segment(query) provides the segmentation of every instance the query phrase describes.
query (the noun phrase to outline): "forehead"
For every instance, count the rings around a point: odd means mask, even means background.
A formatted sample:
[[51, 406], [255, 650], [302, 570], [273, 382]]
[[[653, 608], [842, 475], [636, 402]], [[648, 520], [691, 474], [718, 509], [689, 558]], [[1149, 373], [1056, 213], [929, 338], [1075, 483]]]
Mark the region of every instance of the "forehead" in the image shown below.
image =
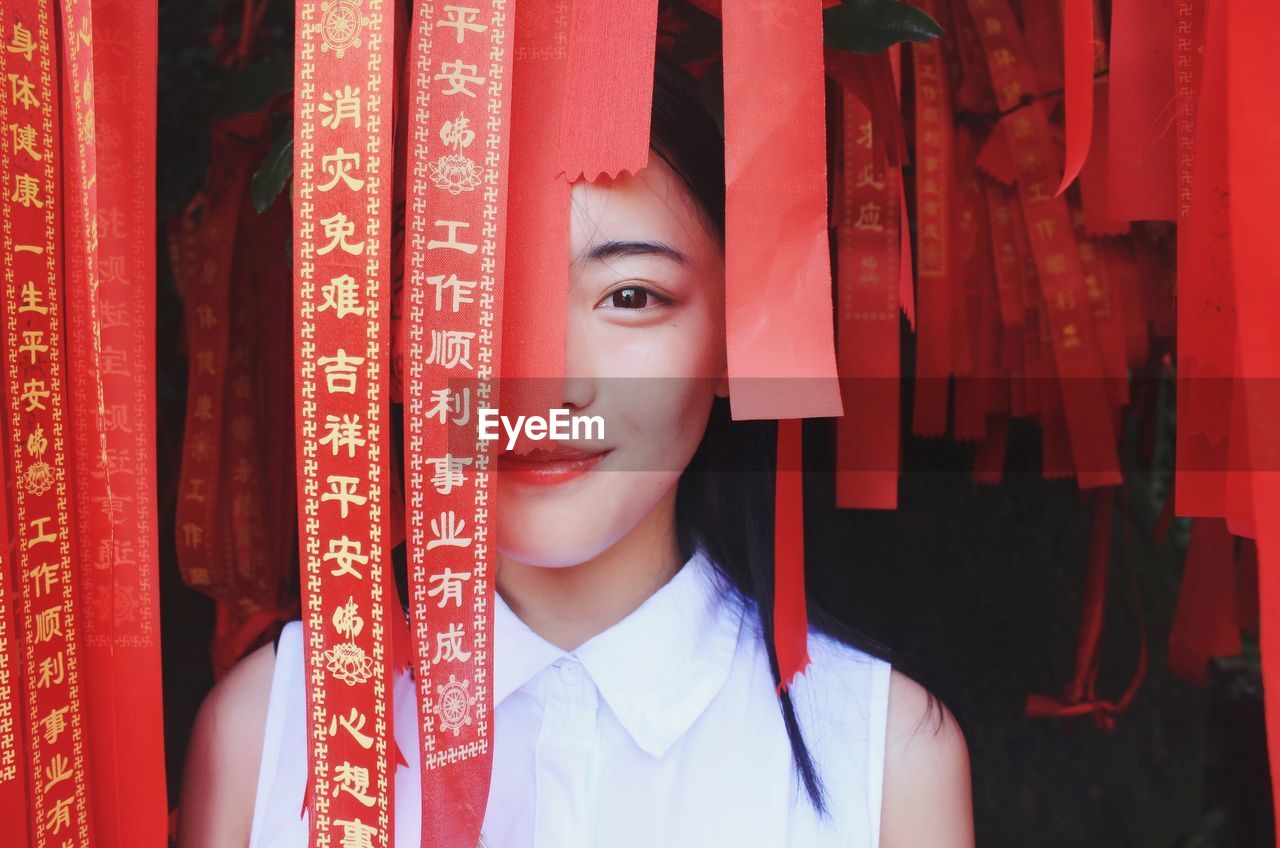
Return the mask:
[[648, 164], [634, 175], [624, 171], [614, 180], [604, 177], [594, 182], [580, 180], [572, 184], [570, 210], [570, 255], [576, 259], [596, 244], [616, 240], [642, 239], [666, 242], [690, 255], [715, 247], [715, 241], [707, 230], [696, 202], [680, 179], [662, 158], [650, 150]]

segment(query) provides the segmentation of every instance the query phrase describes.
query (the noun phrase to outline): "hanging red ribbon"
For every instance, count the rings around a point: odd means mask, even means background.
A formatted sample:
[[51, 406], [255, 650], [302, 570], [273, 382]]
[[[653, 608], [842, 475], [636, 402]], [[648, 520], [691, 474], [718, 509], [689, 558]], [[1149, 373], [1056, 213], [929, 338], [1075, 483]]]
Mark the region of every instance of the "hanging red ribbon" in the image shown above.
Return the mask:
[[1230, 220], [1232, 253], [1239, 317], [1239, 343], [1243, 369], [1238, 376], [1246, 385], [1249, 448], [1267, 453], [1254, 456], [1251, 476], [1259, 558], [1260, 644], [1268, 746], [1276, 806], [1280, 808], [1280, 506], [1280, 467], [1274, 455], [1274, 424], [1279, 407], [1274, 386], [1280, 377], [1280, 336], [1275, 330], [1280, 314], [1280, 244], [1273, 234], [1275, 198], [1280, 197], [1280, 166], [1274, 154], [1280, 147], [1280, 112], [1258, 107], [1274, 98], [1274, 33], [1280, 30], [1280, 7], [1269, 0], [1239, 0], [1224, 4], [1226, 19], [1228, 172], [1232, 175]]
[[50, 0], [7, 0], [0, 10], [0, 78], [8, 83], [10, 95], [0, 100], [0, 125], [21, 143], [1, 145], [0, 212], [7, 309], [4, 343], [10, 467], [15, 483], [14, 508], [16, 551], [13, 561], [20, 597], [22, 666], [24, 686], [29, 844], [39, 848], [92, 842], [90, 744], [84, 688], [83, 611], [80, 597], [71, 500], [77, 481], [72, 461], [66, 392], [67, 359], [62, 332], [65, 299], [62, 268], [58, 67], [55, 33], [55, 4]]
[[556, 173], [572, 183], [581, 177], [594, 181], [602, 174], [613, 180], [624, 169], [633, 175], [649, 162], [651, 110], [659, 0], [631, 0], [625, 3], [573, 2], [563, 100]]
[[1107, 150], [1110, 158], [1108, 196], [1111, 206], [1111, 217], [1116, 220], [1172, 220], [1175, 216], [1175, 190], [1174, 73], [1173, 56], [1175, 44], [1174, 5], [1163, 0], [1131, 0], [1113, 4], [1110, 39], [1109, 134]]
[[836, 416], [843, 414], [835, 358], [827, 209], [822, 18], [820, 4], [783, 5], [767, 0], [724, 0], [723, 10], [726, 196], [726, 334], [731, 407], [734, 419]]
[[[66, 63], [68, 82], [81, 94], [76, 108], [77, 139], [86, 142], [76, 153], [94, 164], [83, 169], [95, 209], [83, 209], [69, 196], [66, 209], [88, 216], [92, 275], [68, 291], [67, 329], [70, 348], [71, 424], [78, 468], [106, 467], [91, 474], [78, 474], [75, 490], [86, 665], [85, 698], [92, 706], [88, 716], [95, 844], [105, 848], [164, 841], [167, 815], [160, 643], [158, 514], [156, 494], [155, 217], [157, 42], [156, 3], [74, 0], [64, 18], [64, 34], [73, 33], [80, 55]], [[96, 349], [97, 371], [86, 371], [76, 352]]]
[[311, 844], [391, 845], [394, 816], [391, 646], [393, 629], [386, 617], [399, 614], [386, 599], [394, 594], [387, 546], [389, 482], [389, 268], [393, 165], [392, 118], [395, 18], [392, 0], [355, 0], [339, 3], [298, 2], [295, 21], [294, 180], [294, 353], [300, 578], [306, 663], [309, 827]]
[[804, 574], [803, 478], [802, 419], [785, 418], [778, 421], [775, 483], [774, 606], [773, 611], [774, 645], [778, 661], [780, 681], [777, 688], [780, 693], [793, 685], [795, 677], [804, 672], [810, 662], [807, 639], [808, 628]]
[[1066, 151], [1063, 178], [1054, 196], [1060, 196], [1079, 173], [1088, 155], [1092, 132], [1093, 110], [1093, 66], [1094, 62], [1093, 39], [1093, 0], [1061, 0], [1065, 72]]
[[[0, 705], [15, 705], [21, 703], [22, 673], [20, 635], [14, 613], [17, 608], [18, 591], [14, 581], [13, 554], [7, 509], [10, 481], [4, 458], [0, 458]], [[8, 835], [19, 845], [29, 844], [27, 813], [29, 803], [26, 765], [24, 718], [21, 711], [6, 708], [0, 712], [0, 820], [12, 827]], [[0, 320], [4, 319], [9, 307], [8, 302], [0, 301]], [[0, 437], [6, 438], [7, 427], [0, 423]], [[0, 11], [0, 27], [5, 23], [5, 16]], [[0, 118], [5, 116], [4, 106], [0, 104]]]
[[1171, 672], [1200, 686], [1205, 684], [1211, 658], [1235, 656], [1242, 650], [1237, 613], [1235, 544], [1223, 518], [1198, 518], [1193, 521], [1190, 541], [1168, 644], [1168, 662]]
[[902, 195], [899, 169], [885, 166], [883, 158], [875, 156], [872, 143], [874, 120], [871, 112], [853, 94], [845, 92], [842, 97], [842, 152], [838, 188], [844, 199], [837, 224], [838, 357], [844, 406], [850, 412], [836, 420], [835, 471], [836, 507], [893, 509], [897, 507], [900, 424], [899, 383], [900, 214], [898, 204]]
[[1119, 484], [1120, 476], [1111, 411], [1107, 401], [1103, 370], [1072, 221], [1065, 199], [1049, 194], [1056, 168], [1045, 106], [1039, 99], [1019, 108], [1023, 95], [1027, 94], [1025, 52], [1015, 18], [1005, 0], [968, 0], [986, 53], [997, 101], [1006, 114], [999, 124], [1018, 170], [1018, 184], [1027, 220], [1027, 232], [1038, 269], [1051, 336], [1056, 382], [1066, 420], [1075, 475], [1081, 488]]
[[[503, 415], [545, 415], [562, 405], [566, 348], [569, 246], [570, 184], [556, 177], [561, 135], [569, 22], [562, 3], [552, 0], [523, 0], [514, 17], [514, 50], [512, 56], [508, 226], [502, 332], [503, 346]], [[522, 438], [515, 449], [522, 452], [534, 447], [533, 441]]]
[[[951, 206], [954, 189], [954, 128], [951, 97], [951, 82], [944, 53], [937, 42], [910, 45], [914, 72], [915, 148], [916, 266], [918, 309], [912, 433], [924, 436], [938, 436], [946, 433], [952, 313], [949, 279], [953, 247]], [[924, 11], [934, 15], [940, 4], [933, 0], [921, 4]]]
[[[463, 15], [454, 7], [417, 6], [410, 50], [410, 96], [405, 285], [407, 351], [405, 480], [408, 509], [406, 529], [421, 759], [423, 846], [474, 846], [478, 841], [487, 803], [492, 755], [493, 612], [496, 556], [494, 541], [496, 447], [478, 438], [475, 420], [480, 409], [505, 407], [507, 396], [495, 380], [510, 352], [504, 349], [505, 278], [508, 174], [515, 175], [514, 104], [523, 81], [526, 95], [550, 95], [540, 74], [525, 62], [526, 80], [513, 73], [513, 45], [520, 45], [520, 28], [551, 21], [535, 3], [521, 7], [526, 20], [511, 22], [499, 2], [478, 4]], [[524, 182], [524, 206], [566, 187], [543, 166]], [[541, 286], [565, 291], [565, 254], [558, 254], [555, 275]], [[461, 97], [448, 69], [460, 66], [470, 69]], [[566, 232], [568, 211], [535, 236]], [[525, 149], [525, 156], [548, 154], [552, 148]], [[537, 324], [524, 314], [520, 323]]]

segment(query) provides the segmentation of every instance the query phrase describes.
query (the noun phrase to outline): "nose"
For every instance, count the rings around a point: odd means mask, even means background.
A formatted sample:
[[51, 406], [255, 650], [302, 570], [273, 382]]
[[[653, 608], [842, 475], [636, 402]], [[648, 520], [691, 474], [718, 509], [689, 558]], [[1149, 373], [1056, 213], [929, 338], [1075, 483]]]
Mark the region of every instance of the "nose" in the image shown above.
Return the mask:
[[597, 385], [585, 328], [576, 326], [570, 309], [570, 314], [565, 333], [566, 345], [563, 396], [563, 406], [581, 411], [595, 400]]

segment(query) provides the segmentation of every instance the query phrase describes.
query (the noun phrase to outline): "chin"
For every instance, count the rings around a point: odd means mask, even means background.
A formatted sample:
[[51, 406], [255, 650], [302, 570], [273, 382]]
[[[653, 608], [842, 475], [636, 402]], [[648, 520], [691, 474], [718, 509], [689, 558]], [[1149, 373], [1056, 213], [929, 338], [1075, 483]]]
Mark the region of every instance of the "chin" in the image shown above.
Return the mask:
[[680, 474], [653, 472], [612, 471], [595, 473], [581, 486], [552, 487], [544, 490], [506, 483], [498, 479], [499, 518], [496, 529], [496, 547], [505, 557], [529, 565], [556, 568], [582, 564], [605, 552], [639, 526], [662, 498], [668, 488], [676, 484]]

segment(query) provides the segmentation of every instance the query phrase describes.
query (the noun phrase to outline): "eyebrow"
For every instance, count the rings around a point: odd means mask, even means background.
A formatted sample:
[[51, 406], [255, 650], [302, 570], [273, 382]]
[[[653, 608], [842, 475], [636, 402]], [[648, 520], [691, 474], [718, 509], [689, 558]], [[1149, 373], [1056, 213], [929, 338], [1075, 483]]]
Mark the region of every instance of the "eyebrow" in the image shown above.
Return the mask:
[[645, 255], [653, 255], [664, 256], [680, 264], [686, 264], [689, 260], [685, 254], [673, 246], [663, 242], [651, 241], [637, 241], [631, 240], [625, 241], [611, 240], [600, 244], [591, 249], [586, 256], [588, 261], [600, 261], [617, 257]]

